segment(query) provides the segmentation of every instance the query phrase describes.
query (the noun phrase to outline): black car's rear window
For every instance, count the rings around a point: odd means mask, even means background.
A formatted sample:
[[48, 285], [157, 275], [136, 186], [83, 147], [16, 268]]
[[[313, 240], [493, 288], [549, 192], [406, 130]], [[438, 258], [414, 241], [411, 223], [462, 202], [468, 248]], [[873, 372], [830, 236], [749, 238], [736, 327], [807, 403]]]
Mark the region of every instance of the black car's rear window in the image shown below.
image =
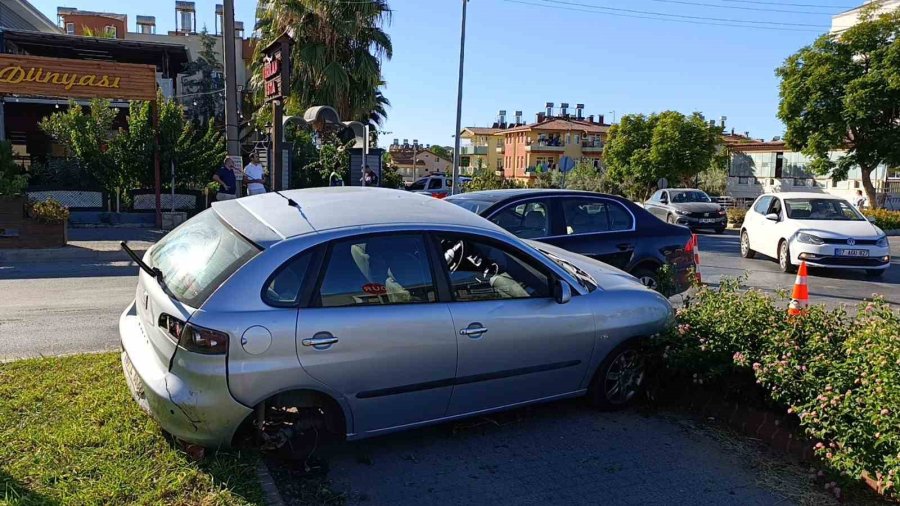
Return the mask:
[[466, 198], [455, 198], [446, 200], [476, 214], [480, 214], [496, 202], [491, 201]]
[[224, 223], [212, 209], [203, 212], [169, 233], [150, 250], [150, 264], [162, 271], [164, 283], [174, 297], [181, 302], [198, 309], [214, 291], [230, 276], [261, 251], [258, 247], [237, 233]]

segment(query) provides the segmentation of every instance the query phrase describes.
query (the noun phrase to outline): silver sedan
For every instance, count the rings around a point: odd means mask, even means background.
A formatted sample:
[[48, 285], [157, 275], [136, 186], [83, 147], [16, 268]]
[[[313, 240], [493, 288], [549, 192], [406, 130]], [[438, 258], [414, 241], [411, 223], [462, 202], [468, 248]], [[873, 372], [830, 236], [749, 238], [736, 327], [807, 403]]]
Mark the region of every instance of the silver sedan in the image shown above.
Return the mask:
[[603, 409], [624, 406], [638, 393], [645, 374], [635, 345], [671, 323], [673, 313], [668, 301], [627, 274], [599, 262], [543, 244], [524, 242], [488, 221], [457, 206], [424, 196], [376, 188], [322, 188], [267, 194], [218, 203], [171, 232], [137, 261], [141, 267], [135, 301], [120, 317], [123, 368], [135, 400], [171, 434], [184, 441], [210, 447], [228, 446], [247, 429], [267, 447], [281, 446], [309, 427], [321, 427], [350, 440], [534, 403], [584, 395]]

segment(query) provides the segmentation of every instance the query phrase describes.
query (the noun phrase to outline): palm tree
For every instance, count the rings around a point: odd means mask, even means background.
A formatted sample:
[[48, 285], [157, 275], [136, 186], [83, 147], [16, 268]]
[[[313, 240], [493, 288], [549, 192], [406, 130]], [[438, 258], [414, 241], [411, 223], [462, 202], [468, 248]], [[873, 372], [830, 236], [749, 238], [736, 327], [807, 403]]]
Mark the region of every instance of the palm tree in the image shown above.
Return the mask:
[[261, 35], [254, 59], [253, 85], [260, 91], [262, 55], [259, 50], [285, 32], [292, 34], [294, 42], [291, 58], [291, 75], [290, 104], [300, 110], [315, 105], [329, 105], [335, 108], [342, 119], [366, 121], [378, 126], [384, 120], [389, 102], [383, 95], [382, 60], [392, 58], [392, 42], [381, 26], [390, 23], [391, 13], [386, 0], [339, 2], [332, 0], [260, 0], [257, 11], [257, 26]]

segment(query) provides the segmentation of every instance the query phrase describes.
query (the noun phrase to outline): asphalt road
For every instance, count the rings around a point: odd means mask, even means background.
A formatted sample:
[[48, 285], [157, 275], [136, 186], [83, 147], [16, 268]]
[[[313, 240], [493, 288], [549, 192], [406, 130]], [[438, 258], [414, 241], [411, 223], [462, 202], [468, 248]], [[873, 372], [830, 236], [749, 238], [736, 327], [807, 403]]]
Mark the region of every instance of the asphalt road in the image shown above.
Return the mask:
[[[114, 350], [118, 347], [117, 318], [134, 297], [137, 267], [128, 262], [110, 262], [98, 263], [70, 260], [53, 263], [25, 263], [0, 265], [0, 361], [28, 357]], [[739, 258], [738, 236], [732, 232], [721, 236], [701, 235], [701, 272], [704, 282], [715, 284], [724, 276], [748, 275], [747, 284], [770, 292], [780, 288], [791, 289], [795, 276], [781, 273], [776, 263], [764, 258], [746, 260]], [[853, 304], [871, 297], [873, 293], [883, 294], [892, 304], [900, 306], [900, 237], [891, 237], [894, 265], [880, 281], [868, 281], [861, 271], [812, 272], [808, 281], [812, 303], [825, 303], [830, 305]]]
[[[772, 293], [780, 289], [791, 290], [797, 275], [781, 273], [776, 260], [757, 254], [755, 259], [747, 260], [740, 257], [738, 232], [728, 231], [722, 235], [700, 235], [701, 274], [703, 283], [716, 285], [724, 277], [735, 277], [746, 275], [746, 286]], [[870, 300], [874, 293], [885, 297], [892, 305], [900, 306], [900, 237], [890, 237], [892, 266], [879, 280], [868, 280], [862, 270], [813, 270], [809, 272], [808, 283], [811, 304], [825, 304], [831, 307], [847, 304], [853, 306], [864, 300]]]

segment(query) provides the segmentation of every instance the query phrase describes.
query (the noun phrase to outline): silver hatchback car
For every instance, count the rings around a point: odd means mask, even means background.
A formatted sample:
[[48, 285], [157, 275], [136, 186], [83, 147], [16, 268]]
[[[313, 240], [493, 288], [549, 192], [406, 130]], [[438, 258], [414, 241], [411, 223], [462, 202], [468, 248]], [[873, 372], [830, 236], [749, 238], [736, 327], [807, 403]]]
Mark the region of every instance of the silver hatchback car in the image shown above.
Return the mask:
[[267, 446], [279, 446], [306, 429], [321, 426], [351, 440], [533, 403], [587, 394], [600, 407], [624, 406], [639, 390], [645, 371], [636, 349], [637, 340], [657, 333], [672, 322], [672, 309], [667, 300], [625, 273], [594, 260], [539, 243], [527, 243], [471, 212], [431, 197], [378, 188], [323, 188], [272, 193], [219, 203], [169, 233], [143, 256], [135, 300], [120, 317], [123, 368], [134, 398], [167, 432], [184, 441], [209, 447], [229, 446], [242, 428], [250, 428]]

